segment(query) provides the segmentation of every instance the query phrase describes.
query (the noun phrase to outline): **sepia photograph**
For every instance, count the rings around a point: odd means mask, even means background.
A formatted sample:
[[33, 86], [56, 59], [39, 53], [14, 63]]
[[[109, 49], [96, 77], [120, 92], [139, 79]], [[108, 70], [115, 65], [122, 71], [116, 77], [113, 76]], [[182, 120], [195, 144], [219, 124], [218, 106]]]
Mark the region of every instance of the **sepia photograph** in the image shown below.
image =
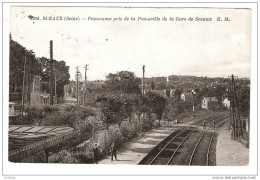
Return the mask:
[[[201, 175], [222, 173], [225, 168], [249, 168], [257, 160], [251, 161], [253, 150], [255, 154], [257, 138], [251, 133], [257, 131], [256, 120], [256, 111], [252, 112], [250, 104], [257, 99], [252, 99], [252, 63], [257, 63], [252, 54], [252, 22], [254, 10], [246, 6], [242, 8], [213, 8], [198, 7], [194, 8], [164, 7], [107, 6], [76, 6], [17, 5], [9, 4], [8, 35], [7, 47], [8, 55], [5, 63], [8, 64], [8, 73], [4, 77], [8, 82], [5, 87], [8, 92], [4, 106], [8, 107], [8, 118], [3, 119], [7, 125], [3, 127], [8, 134], [5, 147], [7, 164], [15, 167], [40, 166], [76, 168], [84, 166], [96, 169], [100, 167], [121, 168], [125, 167], [163, 169], [169, 166], [173, 174], [175, 169], [182, 168], [181, 174], [185, 174], [185, 168], [189, 167], [200, 168], [206, 166], [223, 169], [216, 173], [201, 171]], [[255, 176], [248, 176], [248, 179], [255, 179]], [[200, 173], [195, 170], [189, 173]]]

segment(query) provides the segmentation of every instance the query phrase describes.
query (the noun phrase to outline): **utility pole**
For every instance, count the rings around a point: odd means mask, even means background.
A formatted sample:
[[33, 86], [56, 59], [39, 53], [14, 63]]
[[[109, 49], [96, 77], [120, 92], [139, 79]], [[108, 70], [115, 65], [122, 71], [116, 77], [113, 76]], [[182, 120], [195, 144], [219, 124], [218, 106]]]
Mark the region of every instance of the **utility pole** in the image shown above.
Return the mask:
[[76, 77], [77, 91], [77, 103], [81, 103], [79, 101], [79, 80], [82, 79], [81, 72], [80, 74], [79, 68], [77, 65], [76, 70]]
[[54, 76], [55, 76], [55, 96], [57, 99], [56, 94], [57, 96], [56, 91], [56, 72]]
[[241, 137], [242, 135], [242, 125], [240, 117], [240, 115], [238, 107], [238, 101], [236, 88], [235, 81], [234, 84], [234, 91], [236, 106], [236, 116], [238, 129], [237, 130], [238, 135], [236, 136]]
[[30, 105], [30, 61], [27, 61], [27, 104]]
[[25, 75], [26, 71], [25, 73], [26, 69], [26, 62], [27, 64], [26, 60], [27, 62], [26, 57], [26, 50], [24, 53], [24, 67], [23, 78], [23, 82], [22, 97], [22, 108], [21, 117], [23, 117], [24, 107], [24, 100], [25, 86]]
[[50, 44], [50, 105], [53, 105], [53, 42], [51, 39]]
[[193, 89], [192, 91], [193, 99], [193, 114], [195, 111], [195, 97], [196, 93]]
[[229, 80], [229, 82], [228, 85], [229, 83], [228, 88], [228, 99], [230, 103], [229, 104], [230, 118], [230, 124], [229, 129], [231, 129], [232, 125], [233, 127], [232, 116], [232, 111], [231, 107], [232, 109], [231, 104], [231, 83]]
[[230, 100], [232, 104], [233, 105], [229, 108], [233, 107], [232, 108], [231, 112], [232, 116], [232, 123], [233, 135], [233, 139], [237, 139], [237, 138], [241, 137], [242, 133], [242, 129], [240, 115], [238, 107], [238, 103], [237, 96], [236, 87], [234, 79], [234, 75], [232, 73], [231, 77], [230, 94]]
[[232, 102], [233, 108], [232, 106], [233, 112], [233, 116], [234, 126], [235, 132], [234, 130], [235, 140], [237, 136], [237, 121], [236, 114], [235, 99], [235, 95], [234, 82], [234, 78], [233, 73], [231, 77], [232, 79], [232, 83], [233, 95]]
[[145, 89], [144, 84], [145, 70], [145, 65], [143, 65], [143, 72], [142, 85], [142, 93], [144, 96], [144, 87]]
[[85, 95], [87, 80], [87, 74], [88, 66], [90, 65], [86, 64], [85, 67], [85, 80], [83, 94], [83, 107], [85, 104]]
[[78, 65], [76, 68], [76, 93], [77, 103], [79, 103], [79, 81], [78, 83], [79, 79], [79, 74]]

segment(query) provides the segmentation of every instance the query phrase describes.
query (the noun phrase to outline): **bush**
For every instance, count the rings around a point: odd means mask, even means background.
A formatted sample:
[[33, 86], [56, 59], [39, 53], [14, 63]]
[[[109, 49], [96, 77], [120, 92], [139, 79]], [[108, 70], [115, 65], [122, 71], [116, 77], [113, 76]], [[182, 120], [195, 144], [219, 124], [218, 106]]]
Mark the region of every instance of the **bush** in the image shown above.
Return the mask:
[[137, 136], [138, 130], [139, 129], [135, 127], [137, 126], [132, 125], [128, 126], [130, 125], [128, 123], [124, 121], [124, 123], [123, 121], [120, 127], [120, 131], [123, 137], [124, 141], [127, 140], [132, 139], [132, 138]]
[[67, 150], [63, 150], [61, 151], [57, 154], [54, 155], [49, 158], [49, 162], [52, 163], [63, 163], [68, 164], [79, 163], [79, 160], [75, 154], [75, 153], [72, 152]]
[[59, 108], [57, 106], [53, 106], [47, 105], [48, 106], [44, 106], [40, 109], [44, 110], [45, 113], [48, 114], [46, 113], [51, 114], [55, 112], [59, 111]]

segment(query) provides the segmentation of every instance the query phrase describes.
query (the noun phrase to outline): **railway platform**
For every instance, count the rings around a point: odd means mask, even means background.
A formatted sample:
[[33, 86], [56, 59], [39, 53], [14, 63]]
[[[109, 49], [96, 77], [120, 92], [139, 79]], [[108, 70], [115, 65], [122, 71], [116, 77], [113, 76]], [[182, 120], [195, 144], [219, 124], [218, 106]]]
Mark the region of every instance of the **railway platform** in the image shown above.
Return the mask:
[[226, 127], [218, 131], [218, 137], [216, 149], [216, 165], [219, 166], [247, 166], [249, 162], [249, 149], [244, 146], [243, 144], [238, 142], [231, 139], [231, 131]]
[[174, 127], [162, 127], [160, 128], [155, 128], [144, 133], [141, 137], [137, 138], [134, 139], [129, 142], [125, 143], [119, 150], [118, 148], [117, 157], [117, 161], [111, 161], [111, 156], [109, 155], [103, 159], [98, 162], [100, 164], [130, 164], [137, 165], [150, 151], [166, 137], [172, 133], [177, 129]]

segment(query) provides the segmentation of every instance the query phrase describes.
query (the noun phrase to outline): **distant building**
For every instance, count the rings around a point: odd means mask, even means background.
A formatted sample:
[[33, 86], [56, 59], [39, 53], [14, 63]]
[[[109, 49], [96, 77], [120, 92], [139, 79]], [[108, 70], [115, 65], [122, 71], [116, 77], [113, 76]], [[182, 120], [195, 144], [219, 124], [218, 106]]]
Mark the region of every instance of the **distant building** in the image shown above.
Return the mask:
[[[50, 94], [42, 92], [42, 81], [40, 76], [35, 76], [34, 75], [31, 89], [30, 98], [30, 104], [33, 105], [39, 106], [46, 105], [50, 105], [51, 103], [50, 98]], [[53, 104], [57, 104], [58, 102], [62, 101], [61, 99], [54, 95], [53, 98]]]
[[167, 98], [171, 98], [175, 97], [175, 89], [169, 89], [159, 90], [155, 90], [149, 89], [151, 90], [144, 90], [144, 94], [146, 94], [148, 92], [153, 92], [158, 94], [163, 97], [167, 99]]
[[183, 92], [181, 95], [181, 100], [190, 102], [193, 101], [193, 96], [191, 92]]
[[213, 109], [217, 109], [218, 105], [217, 99], [214, 97], [203, 97], [202, 102], [202, 109], [209, 109], [207, 110]]
[[17, 116], [21, 115], [21, 105], [17, 105], [19, 104], [13, 102], [9, 102], [9, 116]]
[[[86, 83], [86, 87], [85, 84], [82, 82], [80, 85], [79, 90], [78, 103], [82, 105], [90, 105], [96, 102], [98, 98], [104, 95], [104, 91], [102, 89], [105, 84], [105, 81], [101, 81], [97, 80], [95, 81], [89, 81]], [[76, 92], [76, 89], [75, 90]]]
[[230, 100], [227, 99], [229, 98], [225, 98], [223, 101], [223, 106], [227, 108], [228, 109], [230, 109]]
[[[102, 89], [105, 84], [105, 81], [99, 80], [95, 80], [97, 81], [87, 81], [86, 86], [84, 82], [85, 81], [82, 81], [78, 82], [78, 85], [79, 91], [83, 91], [84, 89], [89, 91], [90, 92]], [[65, 85], [64, 88], [64, 92], [66, 97], [70, 97], [68, 96], [75, 97], [76, 99], [77, 93], [77, 82], [75, 81], [70, 81], [70, 83]]]

